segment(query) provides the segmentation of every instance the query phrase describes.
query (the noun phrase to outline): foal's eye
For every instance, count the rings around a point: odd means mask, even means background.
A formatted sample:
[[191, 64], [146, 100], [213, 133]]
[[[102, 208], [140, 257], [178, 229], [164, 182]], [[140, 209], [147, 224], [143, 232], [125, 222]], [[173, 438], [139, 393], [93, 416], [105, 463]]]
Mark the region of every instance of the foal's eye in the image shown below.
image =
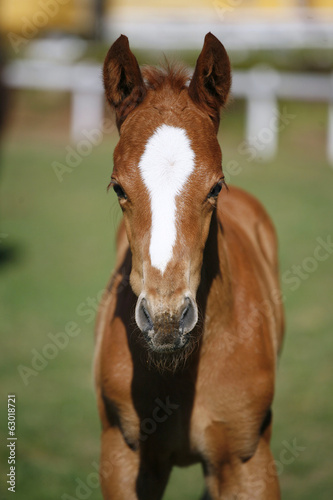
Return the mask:
[[212, 189], [209, 194], [208, 197], [209, 198], [216, 198], [220, 192], [222, 188], [223, 182], [224, 181], [219, 181]]
[[119, 199], [127, 199], [127, 196], [125, 192], [119, 184], [114, 184], [113, 187], [114, 192], [115, 192]]

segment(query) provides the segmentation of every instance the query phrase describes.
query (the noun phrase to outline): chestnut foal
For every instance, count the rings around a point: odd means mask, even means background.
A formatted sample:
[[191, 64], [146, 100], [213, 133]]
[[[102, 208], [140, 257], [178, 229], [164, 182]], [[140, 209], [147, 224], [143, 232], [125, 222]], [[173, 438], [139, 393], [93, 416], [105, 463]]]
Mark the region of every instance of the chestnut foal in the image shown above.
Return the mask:
[[184, 69], [169, 67], [163, 70], [148, 67], [141, 72], [125, 36], [121, 36], [110, 48], [104, 64], [104, 82], [107, 99], [115, 110], [120, 139], [115, 151], [111, 185], [118, 196], [123, 215], [123, 222], [118, 232], [116, 269], [102, 301], [97, 322], [95, 375], [99, 410], [102, 423], [101, 481], [104, 498], [110, 500], [154, 500], [161, 499], [173, 466], [186, 466], [198, 462], [202, 463], [207, 489], [204, 498], [232, 500], [274, 500], [280, 498], [274, 463], [270, 449], [271, 413], [277, 357], [282, 341], [283, 315], [279, 290], [276, 235], [270, 219], [258, 201], [240, 189], [222, 190], [224, 183], [221, 152], [217, 139], [220, 109], [226, 102], [231, 85], [230, 62], [223, 46], [210, 32], [206, 38], [191, 81]]

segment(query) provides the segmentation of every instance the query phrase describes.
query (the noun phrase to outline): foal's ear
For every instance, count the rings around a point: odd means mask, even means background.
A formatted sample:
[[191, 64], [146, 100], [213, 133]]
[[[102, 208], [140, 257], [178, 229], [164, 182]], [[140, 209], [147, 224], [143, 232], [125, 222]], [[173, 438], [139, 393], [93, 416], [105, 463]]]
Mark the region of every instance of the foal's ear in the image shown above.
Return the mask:
[[109, 50], [105, 59], [103, 71], [104, 86], [107, 99], [111, 106], [115, 108], [116, 114], [116, 121], [118, 130], [130, 112], [144, 99], [146, 92], [145, 86], [137, 60], [129, 48], [128, 38], [122, 34], [113, 44]]
[[220, 116], [220, 108], [226, 104], [231, 84], [231, 71], [229, 58], [225, 49], [221, 42], [212, 34], [208, 33], [205, 37], [203, 48], [198, 58], [193, 76], [188, 89], [188, 93], [194, 102], [205, 110], [209, 114], [218, 130]]

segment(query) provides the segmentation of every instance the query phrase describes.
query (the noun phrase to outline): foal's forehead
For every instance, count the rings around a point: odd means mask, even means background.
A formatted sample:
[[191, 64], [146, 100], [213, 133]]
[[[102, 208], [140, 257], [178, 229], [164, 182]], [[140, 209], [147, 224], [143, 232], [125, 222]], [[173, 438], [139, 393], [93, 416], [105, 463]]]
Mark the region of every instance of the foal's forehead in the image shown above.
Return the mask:
[[209, 122], [198, 113], [185, 109], [182, 116], [171, 111], [161, 114], [157, 108], [150, 110], [145, 110], [130, 119], [126, 127], [122, 133], [114, 155], [115, 161], [115, 166], [124, 169], [124, 173], [129, 169], [137, 170], [142, 158], [149, 159], [149, 163], [170, 164], [176, 162], [181, 170], [185, 162], [193, 162], [194, 169], [201, 170], [214, 174], [221, 171], [221, 151], [214, 131]]
[[170, 189], [176, 193], [180, 191], [185, 182], [194, 170], [195, 166], [195, 154], [192, 147], [191, 142], [186, 132], [183, 128], [163, 124], [157, 128], [151, 137], [147, 141], [144, 152], [141, 157], [138, 165], [142, 177], [149, 191], [157, 188], [162, 184], [164, 192]]

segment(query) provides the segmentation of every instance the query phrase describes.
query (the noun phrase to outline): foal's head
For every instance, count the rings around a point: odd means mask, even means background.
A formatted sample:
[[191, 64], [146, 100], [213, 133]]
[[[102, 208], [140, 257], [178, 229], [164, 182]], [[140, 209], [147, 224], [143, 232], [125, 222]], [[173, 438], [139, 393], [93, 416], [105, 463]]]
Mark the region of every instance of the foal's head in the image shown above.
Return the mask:
[[188, 342], [189, 334], [196, 324], [198, 319], [196, 296], [200, 278], [204, 249], [209, 230], [211, 217], [223, 184], [221, 151], [216, 136], [218, 130], [220, 109], [227, 100], [231, 81], [229, 59], [223, 46], [210, 32], [205, 38], [204, 45], [189, 85], [186, 70], [169, 67], [163, 70], [148, 67], [141, 72], [136, 59], [129, 48], [128, 39], [122, 35], [110, 48], [104, 64], [104, 82], [107, 99], [115, 110], [120, 139], [114, 153], [114, 167], [111, 182], [123, 211], [125, 224], [132, 255], [132, 267], [130, 281], [133, 291], [138, 297], [135, 314], [137, 325], [143, 333], [150, 349], [157, 352], [171, 352], [182, 349]]

